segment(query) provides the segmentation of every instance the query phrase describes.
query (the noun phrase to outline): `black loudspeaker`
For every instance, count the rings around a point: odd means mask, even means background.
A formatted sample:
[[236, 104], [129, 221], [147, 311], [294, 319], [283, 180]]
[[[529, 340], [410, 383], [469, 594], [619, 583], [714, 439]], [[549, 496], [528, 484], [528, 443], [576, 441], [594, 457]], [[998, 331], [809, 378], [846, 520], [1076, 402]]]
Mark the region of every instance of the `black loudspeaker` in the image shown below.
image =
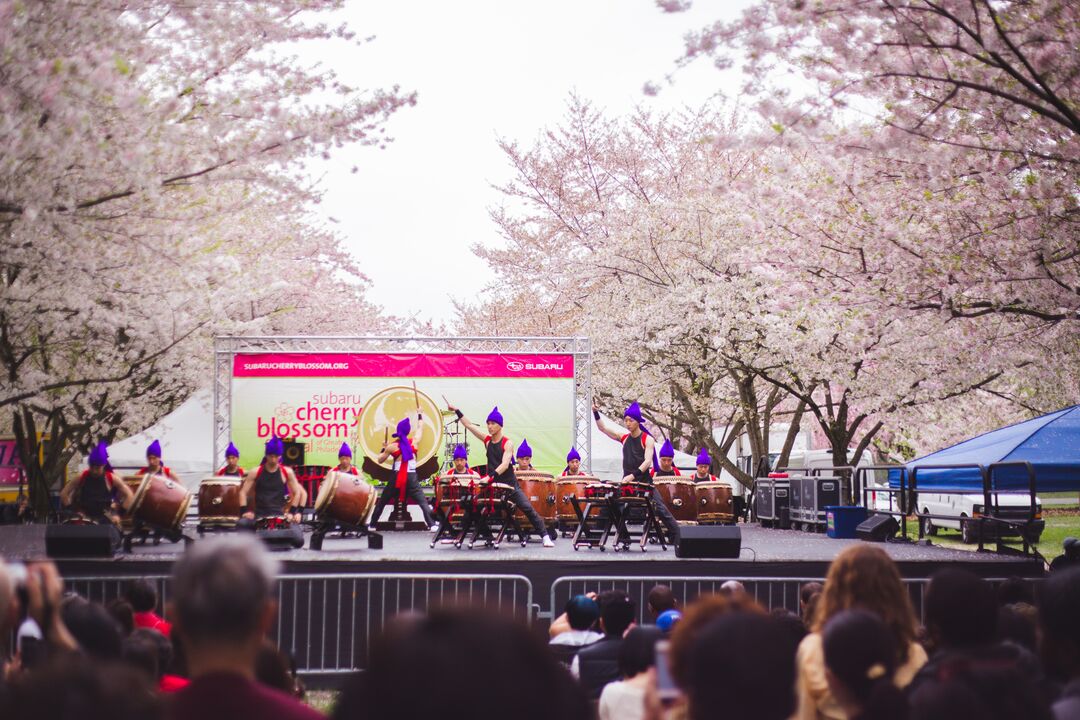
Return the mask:
[[369, 532], [368, 537], [368, 548], [380, 550], [383, 549], [383, 535], [376, 532]]
[[304, 465], [305, 453], [305, 444], [291, 440], [283, 440], [283, 450], [282, 463], [290, 467]]
[[676, 558], [719, 558], [736, 559], [740, 557], [741, 543], [741, 529], [737, 526], [702, 526], [684, 526], [680, 528], [680, 540], [675, 549]]
[[58, 525], [47, 525], [45, 533], [46, 556], [51, 557], [112, 557], [120, 542], [120, 535], [116, 528], [110, 525], [78, 524], [62, 524]]
[[856, 536], [862, 540], [878, 542], [884, 542], [899, 532], [899, 523], [893, 516], [884, 514], [873, 514], [856, 527]]

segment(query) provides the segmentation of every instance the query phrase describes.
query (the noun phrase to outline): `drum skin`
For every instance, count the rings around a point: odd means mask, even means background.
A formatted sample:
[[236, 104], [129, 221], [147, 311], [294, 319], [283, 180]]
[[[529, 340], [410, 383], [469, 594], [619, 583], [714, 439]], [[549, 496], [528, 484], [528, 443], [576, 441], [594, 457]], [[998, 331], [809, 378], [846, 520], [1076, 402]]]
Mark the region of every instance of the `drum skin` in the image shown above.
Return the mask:
[[654, 486], [659, 496], [678, 522], [683, 523], [696, 523], [698, 519], [698, 506], [695, 485], [690, 479], [668, 478], [659, 478], [654, 481]]
[[[519, 486], [545, 524], [553, 523], [556, 518], [556, 487], [554, 477], [548, 474], [536, 471], [519, 471], [515, 473]], [[521, 509], [515, 511], [515, 517], [520, 525], [531, 527], [531, 525]]]
[[166, 530], [179, 530], [186, 514], [192, 496], [183, 485], [161, 475], [147, 475], [143, 479], [136, 494], [131, 507], [131, 513], [135, 518], [149, 526]]
[[199, 524], [203, 526], [234, 527], [239, 519], [241, 512], [239, 496], [241, 480], [237, 478], [227, 478], [219, 476], [213, 476], [202, 480], [199, 487], [198, 500]]
[[557, 518], [561, 526], [566, 523], [577, 524], [578, 520], [572, 502], [572, 498], [577, 497], [584, 499], [586, 486], [595, 484], [599, 482], [598, 478], [591, 476], [574, 476], [561, 478], [556, 481], [556, 496], [555, 501]]
[[349, 473], [342, 473], [331, 470], [327, 473], [320, 486], [319, 495], [316, 500], [314, 510], [320, 517], [332, 519], [344, 524], [355, 526], [366, 525], [374, 506], [376, 498], [375, 488], [360, 476]]
[[697, 499], [697, 515], [699, 523], [729, 523], [734, 521], [732, 490], [730, 484], [718, 482], [705, 482], [696, 484], [695, 488]]

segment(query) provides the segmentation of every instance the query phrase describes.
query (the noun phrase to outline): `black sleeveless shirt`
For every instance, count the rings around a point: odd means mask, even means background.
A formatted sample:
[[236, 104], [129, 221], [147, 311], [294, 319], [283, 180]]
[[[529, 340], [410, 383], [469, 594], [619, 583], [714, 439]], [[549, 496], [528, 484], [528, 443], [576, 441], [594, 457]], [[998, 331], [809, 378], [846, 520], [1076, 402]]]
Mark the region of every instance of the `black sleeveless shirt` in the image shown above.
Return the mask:
[[639, 437], [635, 438], [628, 434], [623, 441], [623, 476], [637, 474], [645, 459], [645, 434], [643, 433]]
[[275, 471], [271, 472], [262, 467], [258, 471], [255, 481], [255, 513], [257, 517], [276, 516], [282, 514], [285, 503], [285, 486], [282, 467], [280, 464]]
[[517, 487], [517, 482], [513, 463], [510, 464], [505, 472], [499, 475], [494, 475], [494, 471], [503, 461], [504, 450], [502, 441], [497, 443], [488, 438], [485, 442], [487, 462], [488, 464], [487, 469], [489, 477], [495, 482], [511, 485]]
[[100, 517], [105, 515], [113, 499], [113, 490], [109, 488], [105, 475], [96, 477], [88, 473], [83, 480], [80, 488], [76, 505], [79, 510], [84, 514], [91, 517]]

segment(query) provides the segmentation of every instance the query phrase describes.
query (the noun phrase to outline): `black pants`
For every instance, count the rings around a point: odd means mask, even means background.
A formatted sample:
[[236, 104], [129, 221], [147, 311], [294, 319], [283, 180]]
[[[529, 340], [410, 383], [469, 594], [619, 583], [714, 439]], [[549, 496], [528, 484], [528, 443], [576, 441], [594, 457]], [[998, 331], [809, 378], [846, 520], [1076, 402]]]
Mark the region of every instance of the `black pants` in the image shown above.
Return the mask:
[[534, 509], [525, 493], [515, 483], [514, 490], [509, 493], [508, 499], [520, 508], [532, 525], [541, 536], [548, 534], [554, 539], [555, 533], [554, 528], [550, 531], [547, 529], [543, 520]]
[[[415, 472], [409, 472], [407, 476], [406, 489], [406, 496], [413, 499], [420, 508], [425, 522], [429, 527], [436, 522]], [[386, 485], [377, 501], [371, 518], [369, 522], [373, 524], [377, 522], [387, 504], [395, 503], [400, 491], [395, 482], [391, 482]]]
[[680, 526], [663, 501], [664, 500], [654, 492], [652, 500], [652, 505], [654, 514], [665, 528], [669, 539], [672, 544], [678, 544], [680, 537]]

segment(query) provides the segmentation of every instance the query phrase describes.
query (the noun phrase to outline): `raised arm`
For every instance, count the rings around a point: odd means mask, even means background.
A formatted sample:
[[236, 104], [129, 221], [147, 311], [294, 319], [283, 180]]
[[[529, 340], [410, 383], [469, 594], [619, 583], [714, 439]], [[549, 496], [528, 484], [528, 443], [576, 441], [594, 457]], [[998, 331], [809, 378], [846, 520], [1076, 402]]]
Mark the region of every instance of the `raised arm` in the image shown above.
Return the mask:
[[121, 506], [125, 511], [130, 510], [132, 504], [134, 499], [134, 493], [128, 485], [119, 477], [113, 475], [112, 483], [113, 487], [119, 494]]
[[598, 429], [604, 434], [616, 441], [621, 441], [622, 435], [613, 431], [605, 426], [602, 417], [599, 416], [599, 407], [594, 403], [593, 406], [593, 410], [596, 424]]
[[80, 479], [76, 478], [67, 483], [62, 489], [60, 493], [60, 498], [61, 504], [65, 507], [70, 507], [74, 500], [74, 495]]
[[396, 442], [390, 442], [388, 445], [384, 446], [378, 457], [376, 459], [376, 463], [381, 464], [395, 452], [399, 449], [399, 444]]
[[465, 427], [471, 433], [482, 442], [486, 439], [486, 434], [464, 416], [459, 409], [453, 406], [448, 403], [448, 409], [453, 412], [458, 413], [459, 420]]
[[417, 415], [417, 425], [416, 429], [413, 434], [413, 438], [416, 445], [419, 446], [420, 442], [424, 432], [424, 424], [422, 419], [422, 415], [418, 410]]

